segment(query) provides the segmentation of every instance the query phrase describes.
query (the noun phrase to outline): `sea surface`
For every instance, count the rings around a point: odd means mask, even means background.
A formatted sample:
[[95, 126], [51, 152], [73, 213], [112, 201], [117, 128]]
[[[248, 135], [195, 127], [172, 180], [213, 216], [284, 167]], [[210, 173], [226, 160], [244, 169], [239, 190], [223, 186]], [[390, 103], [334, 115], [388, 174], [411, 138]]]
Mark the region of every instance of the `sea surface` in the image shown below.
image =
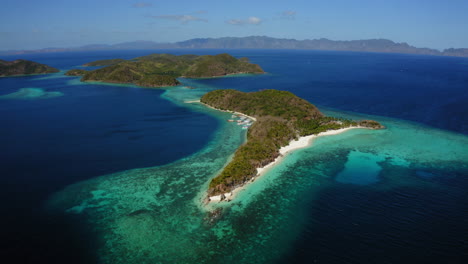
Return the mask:
[[[0, 78], [0, 258], [8, 263], [435, 263], [468, 263], [468, 58], [390, 54], [321, 51], [255, 50], [133, 50], [88, 52], [36, 54], [0, 57], [7, 60], [28, 59], [59, 68], [61, 72], [55, 74]], [[246, 131], [226, 120], [231, 116], [192, 102], [210, 90], [226, 88], [250, 91], [277, 89], [290, 91], [311, 102], [328, 115], [357, 119], [375, 119], [387, 127], [383, 130], [354, 129], [341, 134], [315, 138], [310, 147], [295, 151], [244, 190], [230, 203], [203, 205], [208, 183], [219, 172], [245, 140]], [[148, 54], [162, 52], [176, 54], [215, 54], [227, 52], [237, 57], [247, 57], [266, 71], [265, 75], [246, 75], [207, 79], [180, 79], [183, 85], [166, 89], [145, 89], [134, 86], [79, 82], [79, 77], [64, 76], [65, 71], [94, 60], [117, 58], [129, 59]]]

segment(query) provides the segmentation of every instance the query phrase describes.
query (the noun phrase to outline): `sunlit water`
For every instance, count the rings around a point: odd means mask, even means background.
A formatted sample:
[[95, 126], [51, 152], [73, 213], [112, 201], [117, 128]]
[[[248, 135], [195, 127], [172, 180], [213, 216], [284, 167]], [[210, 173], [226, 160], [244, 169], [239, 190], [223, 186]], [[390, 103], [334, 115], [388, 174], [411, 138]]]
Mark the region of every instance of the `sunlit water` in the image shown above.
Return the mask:
[[[243, 142], [244, 132], [239, 127], [225, 121], [229, 114], [215, 112], [195, 104], [190, 104], [194, 111], [204, 111], [219, 118], [221, 124], [210, 144], [201, 151], [189, 157], [165, 166], [127, 171], [94, 179], [71, 186], [53, 197], [50, 206], [74, 214], [86, 214], [87, 220], [96, 230], [96, 235], [102, 240], [99, 246], [100, 256], [105, 263], [178, 263], [252, 263], [252, 259], [264, 264], [277, 261], [291, 250], [291, 245], [309, 223], [304, 223], [305, 213], [302, 203], [309, 202], [321, 191], [332, 185], [343, 184], [360, 186], [372, 184], [372, 189], [384, 192], [403, 187], [410, 188], [415, 187], [438, 191], [442, 189], [449, 191], [450, 187], [435, 183], [451, 177], [463, 177], [468, 171], [466, 164], [468, 140], [465, 136], [381, 118], [387, 129], [378, 131], [358, 129], [339, 135], [322, 137], [315, 140], [311, 148], [300, 150], [286, 157], [284, 161], [241, 192], [236, 199], [228, 204], [210, 205], [209, 210], [221, 206], [223, 210], [221, 218], [211, 221], [202, 204], [208, 181], [218, 173], [234, 150]], [[196, 94], [185, 88], [173, 88], [164, 93], [165, 98], [182, 104], [195, 98]], [[421, 176], [421, 172], [434, 174], [430, 179]], [[446, 171], [452, 171], [453, 175], [447, 176]]]
[[[108, 144], [116, 144], [120, 141], [137, 143], [153, 133], [162, 136], [139, 143], [146, 144], [159, 139], [156, 152], [146, 152], [148, 160], [138, 165], [137, 160], [120, 165], [126, 169], [106, 169], [110, 174], [93, 171], [95, 164], [82, 172], [93, 173], [93, 177], [77, 176], [70, 182], [55, 186], [55, 191], [40, 210], [53, 218], [65, 218], [73, 229], [81, 231], [69, 238], [82, 255], [89, 254], [88, 262], [113, 263], [413, 263], [465, 263], [467, 250], [468, 218], [467, 212], [468, 136], [398, 119], [332, 110], [324, 111], [331, 115], [357, 119], [370, 118], [380, 121], [387, 127], [383, 130], [354, 129], [338, 135], [321, 137], [314, 140], [310, 147], [289, 154], [277, 165], [238, 194], [233, 202], [203, 205], [208, 183], [223, 167], [245, 139], [245, 130], [225, 121], [231, 115], [206, 108], [198, 103], [186, 103], [195, 100], [208, 91], [219, 88], [238, 88], [245, 91], [272, 88], [291, 90], [313, 102], [314, 95], [322, 105], [338, 107], [343, 101], [315, 82], [317, 91], [307, 90], [303, 83], [319, 77], [290, 78], [304, 73], [278, 71], [278, 62], [305, 63], [298, 68], [311, 70], [323, 64], [322, 59], [329, 58], [331, 62], [351, 63], [336, 54], [308, 53], [293, 60], [283, 54], [246, 52], [258, 63], [264, 62], [269, 75], [205, 80], [181, 80], [185, 85], [197, 88], [177, 87], [164, 90], [143, 90], [129, 86], [83, 85], [75, 79], [59, 75], [42, 77], [41, 81], [55, 81], [65, 96], [37, 101], [64, 100], [73, 96], [73, 89], [91, 89], [86, 93], [75, 93], [81, 100], [94, 97], [92, 89], [108, 89], [117, 98], [135, 93], [135, 101], [154, 96], [154, 104], [168, 104], [157, 109], [179, 124], [170, 134], [161, 134], [162, 126], [154, 130], [145, 127], [131, 128], [133, 121], [151, 108], [148, 101], [142, 114], [129, 115], [126, 127], [115, 127], [113, 135], [125, 135]], [[406, 106], [406, 115], [421, 122], [433, 122], [412, 108], [402, 99], [399, 106], [392, 101], [385, 115], [391, 116], [400, 107]], [[356, 100], [343, 105], [344, 110], [356, 110], [369, 114], [384, 110], [379, 106], [365, 107], [358, 94]], [[333, 80], [327, 74], [341, 68], [337, 66], [314, 72], [333, 86]], [[465, 125], [435, 121], [431, 125], [453, 127], [455, 131], [464, 131]], [[463, 122], [462, 108], [458, 108], [448, 120]], [[459, 101], [448, 99], [452, 106], [462, 104], [466, 92], [459, 89]], [[336, 82], [355, 84], [348, 74], [336, 78]], [[173, 156], [153, 167], [150, 158], [163, 159], [166, 153]], [[422, 62], [417, 58], [396, 55], [396, 60]], [[154, 125], [165, 123], [163, 116], [154, 112]], [[371, 54], [356, 59], [363, 63], [373, 59]], [[356, 70], [364, 81], [366, 66]], [[183, 154], [171, 153], [190, 147], [191, 152]], [[209, 214], [217, 208], [221, 213], [217, 218]], [[138, 149], [124, 147], [134, 156]], [[194, 144], [199, 138], [207, 140], [201, 145]], [[176, 123], [167, 122], [166, 126], [175, 127]], [[11, 87], [10, 93], [23, 87]], [[464, 79], [455, 84], [461, 88]], [[112, 157], [101, 165], [112, 163]], [[84, 158], [77, 158], [78, 165]], [[182, 142], [185, 135], [191, 137]], [[382, 100], [375, 95], [374, 100]]]

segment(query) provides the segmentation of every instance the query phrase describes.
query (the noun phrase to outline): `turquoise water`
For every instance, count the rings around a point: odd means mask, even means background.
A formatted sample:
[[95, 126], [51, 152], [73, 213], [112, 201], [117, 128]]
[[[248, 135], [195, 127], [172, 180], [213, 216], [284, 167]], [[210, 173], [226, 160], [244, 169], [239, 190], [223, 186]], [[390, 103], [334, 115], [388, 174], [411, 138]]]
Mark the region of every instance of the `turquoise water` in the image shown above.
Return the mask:
[[348, 158], [345, 164], [345, 168], [336, 176], [336, 181], [343, 183], [348, 183], [352, 184], [363, 185], [372, 184], [378, 182], [378, 175], [383, 168], [377, 163], [385, 161], [385, 157], [378, 156], [371, 153], [365, 153], [357, 151], [352, 151], [348, 154]]
[[[219, 119], [220, 127], [209, 144], [202, 150], [186, 158], [163, 166], [130, 170], [100, 177], [75, 184], [54, 195], [48, 203], [49, 210], [59, 210], [75, 216], [85, 215], [88, 223], [99, 240], [97, 249], [99, 258], [103, 263], [251, 263], [269, 263], [277, 261], [290, 250], [293, 243], [307, 224], [303, 204], [314, 200], [315, 194], [334, 184], [369, 186], [382, 191], [388, 191], [394, 188], [414, 186], [437, 189], [445, 188], [433, 182], [438, 176], [432, 172], [442, 167], [450, 167], [458, 171], [468, 171], [467, 165], [468, 155], [466, 148], [468, 141], [467, 136], [385, 118], [378, 118], [387, 128], [383, 130], [356, 129], [337, 135], [320, 137], [313, 141], [311, 147], [296, 151], [289, 155], [280, 163], [239, 193], [233, 202], [202, 206], [208, 181], [220, 171], [234, 151], [245, 140], [245, 133], [240, 128], [225, 121], [230, 115], [210, 109], [196, 103], [184, 103], [196, 99], [210, 88], [198, 85], [196, 90], [180, 87], [169, 89], [162, 96], [167, 99], [196, 111], [204, 112]], [[221, 212], [219, 217], [214, 217], [209, 213], [217, 209]], [[187, 81], [186, 85], [195, 86], [196, 82]], [[419, 173], [411, 175], [416, 168]], [[428, 180], [425, 173], [431, 173]]]
[[[180, 80], [186, 85], [167, 89], [142, 89], [135, 86], [79, 82], [79, 78], [63, 76], [63, 71], [93, 60], [142, 56], [156, 51], [110, 51], [24, 55], [25, 59], [35, 60], [61, 69], [62, 73], [0, 79], [1, 95], [13, 94], [24, 88], [34, 88], [37, 94], [60, 92], [63, 96], [38, 100], [18, 100], [10, 97], [0, 101], [0, 140], [1, 150], [0, 183], [3, 188], [0, 194], [2, 252], [16, 263], [325, 263], [466, 263], [468, 224], [467, 89], [465, 58], [339, 52], [254, 50], [229, 50], [235, 57], [248, 57], [267, 71], [266, 75], [192, 80]], [[187, 101], [197, 100], [205, 92], [222, 88], [256, 91], [270, 88], [290, 91], [312, 102], [329, 115], [360, 119], [376, 119], [388, 128], [378, 131], [357, 129], [338, 135], [316, 138], [310, 147], [291, 153], [280, 163], [239, 193], [234, 201], [206, 206], [202, 203], [210, 179], [219, 173], [245, 138], [245, 130], [225, 121], [231, 116]], [[207, 50], [173, 50], [164, 52], [178, 54], [215, 54], [227, 51]]]
[[20, 99], [27, 100], [40, 99], [44, 99], [58, 97], [63, 96], [62, 92], [55, 91], [49, 92], [51, 91], [44, 91], [43, 89], [39, 88], [22, 88], [15, 92], [0, 96], [0, 99]]

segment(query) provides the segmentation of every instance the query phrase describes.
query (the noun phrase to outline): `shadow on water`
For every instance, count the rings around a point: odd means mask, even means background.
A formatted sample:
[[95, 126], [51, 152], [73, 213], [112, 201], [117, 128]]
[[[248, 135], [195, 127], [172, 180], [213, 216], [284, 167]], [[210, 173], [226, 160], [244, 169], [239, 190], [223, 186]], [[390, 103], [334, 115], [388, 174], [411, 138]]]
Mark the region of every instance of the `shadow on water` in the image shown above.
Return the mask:
[[[0, 255], [9, 263], [90, 263], [96, 263], [97, 258], [94, 249], [99, 239], [89, 232], [89, 227], [83, 226], [84, 218], [59, 212], [51, 214], [50, 212], [45, 213], [42, 206], [36, 201], [31, 201], [28, 199], [37, 199], [37, 196], [23, 197], [16, 197], [9, 192], [4, 190], [0, 196], [1, 201], [0, 205], [3, 211], [0, 223], [0, 235], [2, 238], [0, 244]], [[25, 210], [24, 205], [35, 204], [34, 208]], [[28, 193], [26, 189], [24, 193]]]

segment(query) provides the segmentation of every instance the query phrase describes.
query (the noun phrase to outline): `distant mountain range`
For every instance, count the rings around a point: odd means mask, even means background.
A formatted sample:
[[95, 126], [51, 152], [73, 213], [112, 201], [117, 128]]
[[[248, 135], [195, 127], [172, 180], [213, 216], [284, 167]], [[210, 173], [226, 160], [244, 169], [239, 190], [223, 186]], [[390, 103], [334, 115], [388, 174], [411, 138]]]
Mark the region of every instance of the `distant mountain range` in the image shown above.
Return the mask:
[[452, 48], [441, 51], [435, 49], [414, 47], [406, 43], [398, 43], [385, 39], [377, 39], [342, 41], [336, 41], [322, 38], [320, 39], [306, 40], [284, 39], [261, 36], [250, 36], [248, 37], [199, 38], [173, 43], [161, 43], [149, 41], [142, 41], [128, 42], [111, 45], [103, 45], [99, 44], [70, 48], [49, 48], [34, 50], [13, 50], [0, 52], [0, 54], [5, 55], [36, 53], [78, 51], [109, 50], [148, 49], [291, 49], [314, 50], [356, 51], [361, 52], [372, 52], [397, 53], [448, 56], [468, 57], [468, 48], [464, 48], [456, 49]]

